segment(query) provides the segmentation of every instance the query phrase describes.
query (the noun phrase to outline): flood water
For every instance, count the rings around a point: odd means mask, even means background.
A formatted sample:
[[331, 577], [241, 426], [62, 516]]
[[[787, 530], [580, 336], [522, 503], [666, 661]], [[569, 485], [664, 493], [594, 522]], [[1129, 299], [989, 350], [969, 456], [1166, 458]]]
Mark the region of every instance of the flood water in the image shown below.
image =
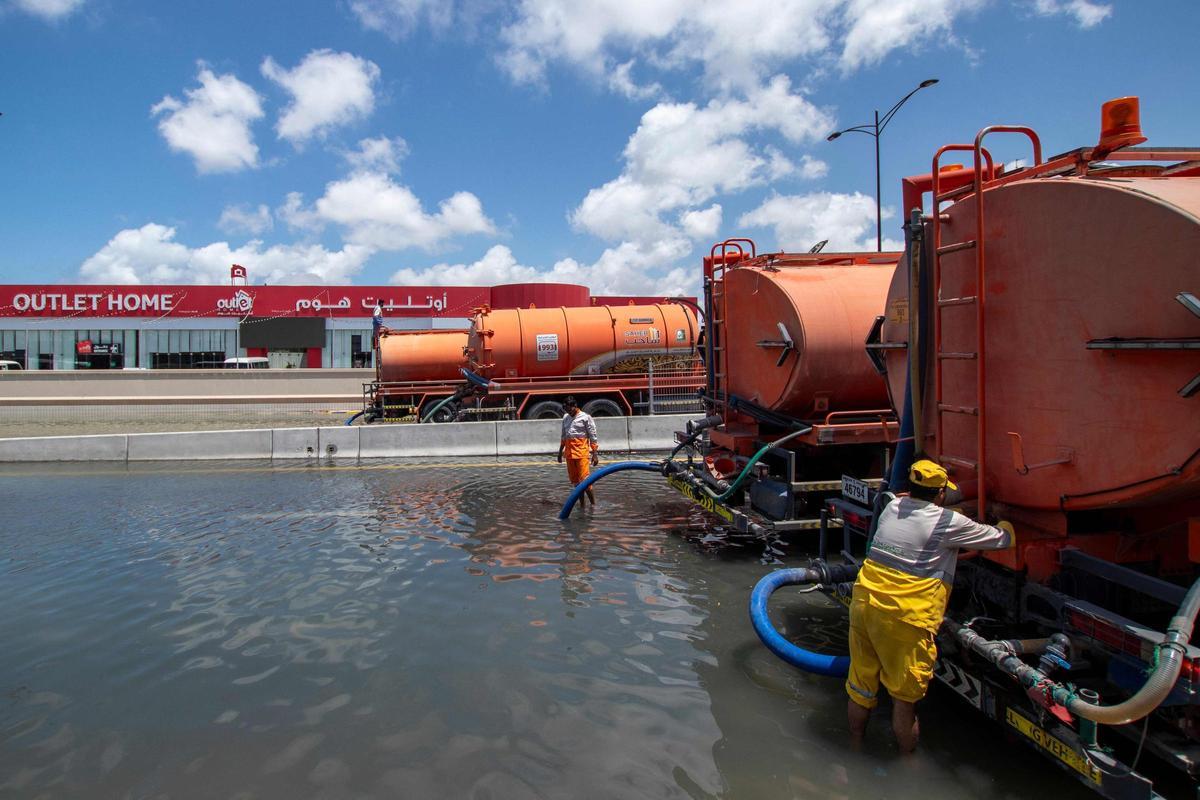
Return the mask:
[[[1022, 745], [1010, 743], [946, 692], [924, 702], [922, 747], [915, 758], [899, 758], [884, 715], [876, 715], [862, 753], [848, 747], [841, 682], [798, 673], [761, 647], [746, 618], [749, 590], [771, 566], [803, 564], [803, 542], [768, 542], [726, 534], [651, 474], [626, 472], [598, 484], [599, 507], [562, 524], [554, 516], [567, 488], [563, 468], [548, 461], [457, 465], [359, 464], [278, 467], [246, 464], [0, 468], [0, 797], [39, 798], [947, 798], [1092, 797], [1081, 786]], [[772, 604], [778, 623], [796, 639], [836, 648], [844, 646], [845, 612], [823, 596], [784, 589]]]

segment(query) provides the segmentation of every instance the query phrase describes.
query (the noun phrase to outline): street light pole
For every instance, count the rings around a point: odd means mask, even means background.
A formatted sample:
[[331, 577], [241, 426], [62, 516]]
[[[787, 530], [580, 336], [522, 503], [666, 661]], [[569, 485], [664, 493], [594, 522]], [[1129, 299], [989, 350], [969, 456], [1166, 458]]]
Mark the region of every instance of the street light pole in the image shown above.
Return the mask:
[[870, 124], [864, 124], [831, 133], [826, 141], [833, 141], [845, 133], [856, 132], [871, 135], [875, 140], [876, 206], [877, 230], [877, 251], [882, 252], [881, 201], [881, 180], [880, 137], [883, 131], [902, 105], [915, 94], [922, 89], [938, 83], [938, 79], [928, 79], [923, 81], [891, 107], [881, 118], [877, 109], [874, 113], [874, 122]]
[[877, 237], [877, 252], [882, 252], [881, 217], [881, 175], [879, 114], [877, 108], [874, 112], [875, 171], [876, 173], [876, 197]]

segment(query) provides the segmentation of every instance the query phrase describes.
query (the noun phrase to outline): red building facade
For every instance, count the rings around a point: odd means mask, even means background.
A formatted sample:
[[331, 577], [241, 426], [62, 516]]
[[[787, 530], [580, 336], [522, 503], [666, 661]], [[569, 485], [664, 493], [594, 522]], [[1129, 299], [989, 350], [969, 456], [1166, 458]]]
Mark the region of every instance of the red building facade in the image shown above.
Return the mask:
[[370, 367], [372, 317], [378, 306], [386, 325], [395, 329], [442, 329], [466, 327], [474, 309], [573, 306], [659, 302], [663, 298], [593, 297], [585, 286], [571, 284], [527, 283], [484, 287], [439, 286], [89, 285], [0, 285], [0, 359], [16, 361], [26, 369], [192, 368], [221, 366], [228, 358], [265, 357], [272, 368]]

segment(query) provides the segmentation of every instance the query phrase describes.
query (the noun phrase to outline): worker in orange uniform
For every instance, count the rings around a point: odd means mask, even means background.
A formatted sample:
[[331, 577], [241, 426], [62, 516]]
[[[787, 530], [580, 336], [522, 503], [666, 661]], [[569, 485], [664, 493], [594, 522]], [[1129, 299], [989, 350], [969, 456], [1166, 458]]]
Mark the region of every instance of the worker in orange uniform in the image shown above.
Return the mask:
[[[569, 477], [573, 485], [579, 485], [590, 473], [590, 466], [599, 464], [597, 430], [593, 418], [588, 414], [580, 410], [574, 396], [568, 396], [564, 401], [565, 412], [562, 422], [562, 429], [558, 454], [558, 462], [562, 464], [565, 452]], [[594, 507], [596, 499], [590, 486], [586, 490], [586, 496]]]
[[925, 696], [937, 657], [935, 634], [942, 623], [960, 549], [1005, 549], [1015, 545], [1012, 526], [1005, 521], [996, 526], [980, 524], [952, 510], [943, 508], [947, 490], [957, 490], [942, 466], [924, 458], [913, 463], [909, 475], [911, 490], [909, 496], [886, 494], [877, 529], [854, 585], [850, 613], [850, 666], [847, 681], [849, 727], [854, 741], [861, 742], [871, 710], [877, 705], [881, 682], [893, 700], [892, 725], [902, 754], [914, 751], [920, 734], [914, 705]]

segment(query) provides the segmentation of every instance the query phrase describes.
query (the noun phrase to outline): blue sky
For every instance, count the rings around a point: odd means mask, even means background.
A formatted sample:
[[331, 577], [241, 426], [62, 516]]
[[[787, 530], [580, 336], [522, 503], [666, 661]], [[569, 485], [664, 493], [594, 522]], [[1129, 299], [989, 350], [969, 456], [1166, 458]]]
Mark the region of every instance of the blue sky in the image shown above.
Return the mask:
[[[933, 150], [948, 141], [967, 141], [986, 123], [1030, 124], [1041, 133], [1048, 155], [1096, 141], [1100, 102], [1129, 93], [1142, 96], [1142, 123], [1153, 145], [1195, 145], [1200, 3], [1075, 0], [424, 0], [254, 1], [0, 0], [0, 233], [0, 282], [225, 283], [231, 261], [247, 266], [252, 282], [488, 284], [529, 280], [580, 281], [603, 293], [695, 292], [700, 258], [720, 238], [749, 235], [765, 250], [804, 249], [824, 238], [831, 248], [874, 249], [874, 148], [868, 135], [824, 141], [830, 131], [866, 122], [927, 77], [941, 81], [911, 98], [882, 137], [884, 238], [898, 240], [899, 177], [928, 170]], [[998, 155], [1007, 160], [1027, 154], [1001, 146]]]

